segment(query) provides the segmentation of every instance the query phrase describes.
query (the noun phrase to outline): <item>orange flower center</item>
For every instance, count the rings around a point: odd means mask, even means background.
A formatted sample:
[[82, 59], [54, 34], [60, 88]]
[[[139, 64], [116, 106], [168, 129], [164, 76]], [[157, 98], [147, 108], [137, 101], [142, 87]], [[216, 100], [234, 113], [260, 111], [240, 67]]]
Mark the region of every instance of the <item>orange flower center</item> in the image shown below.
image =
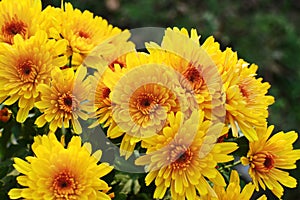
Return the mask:
[[274, 166], [274, 155], [268, 152], [259, 152], [252, 156], [250, 157], [251, 167], [260, 172], [267, 172], [271, 170]]
[[71, 198], [78, 194], [78, 184], [74, 177], [69, 171], [65, 170], [56, 175], [55, 177], [52, 184], [53, 189], [56, 199], [73, 199]]
[[201, 74], [201, 70], [200, 72], [199, 69], [195, 68], [194, 66], [190, 65], [183, 73], [183, 75], [186, 79], [191, 85], [194, 90], [194, 92], [199, 93], [202, 86], [204, 86], [204, 82], [203, 78]]
[[150, 113], [154, 108], [156, 104], [157, 106], [156, 99], [152, 94], [147, 93], [143, 93], [137, 97], [136, 102], [137, 107], [142, 113], [146, 115]]
[[108, 87], [104, 87], [102, 90], [102, 97], [103, 99], [108, 98], [111, 91]]
[[184, 77], [192, 83], [198, 82], [202, 80], [202, 78], [199, 71], [193, 66], [189, 66], [183, 73]]
[[36, 68], [32, 61], [28, 60], [23, 62], [22, 63], [21, 61], [17, 67], [17, 69], [20, 79], [24, 82], [31, 82], [31, 83], [35, 82], [36, 77], [37, 75]]
[[26, 38], [28, 33], [27, 32], [28, 27], [27, 26], [23, 21], [19, 20], [18, 19], [16, 16], [14, 16], [11, 21], [5, 22], [3, 26], [2, 27], [2, 33], [4, 37], [4, 41], [11, 44], [13, 43], [13, 37], [18, 34], [19, 34], [24, 38]]
[[90, 35], [88, 33], [81, 30], [78, 32], [78, 36], [83, 38], [87, 38], [86, 39], [90, 37]]
[[62, 110], [64, 112], [68, 113], [72, 113], [72, 112], [77, 110], [78, 104], [78, 102], [73, 95], [69, 92], [63, 94], [59, 97], [58, 102], [60, 110]]
[[166, 88], [160, 85], [154, 83], [150, 83], [140, 87], [134, 91], [131, 95], [128, 103], [129, 107], [129, 113], [131, 118], [133, 122], [144, 127], [149, 126], [165, 123], [166, 118], [166, 114], [171, 110], [173, 105], [176, 105], [173, 94]]
[[193, 157], [193, 152], [188, 148], [183, 147], [185, 146], [175, 146], [177, 147], [173, 147], [170, 151], [169, 157], [166, 159], [171, 162], [170, 168], [171, 167], [174, 169], [181, 169], [186, 170], [186, 169], [190, 164]]

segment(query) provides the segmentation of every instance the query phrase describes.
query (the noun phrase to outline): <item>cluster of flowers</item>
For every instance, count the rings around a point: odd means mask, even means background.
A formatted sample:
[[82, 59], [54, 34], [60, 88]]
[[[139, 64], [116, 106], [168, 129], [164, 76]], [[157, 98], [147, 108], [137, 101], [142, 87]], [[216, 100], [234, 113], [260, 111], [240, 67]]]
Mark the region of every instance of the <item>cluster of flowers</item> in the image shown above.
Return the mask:
[[[91, 154], [92, 149], [89, 143], [82, 144], [78, 134], [84, 133], [79, 120], [92, 120], [89, 129], [101, 125], [106, 131], [107, 138], [121, 138], [120, 154], [127, 159], [131, 156], [134, 150], [144, 149], [146, 153], [140, 155], [135, 161], [136, 165], [146, 166], [147, 174], [145, 181], [147, 186], [154, 181], [156, 186], [153, 198], [163, 199], [168, 189], [173, 199], [250, 199], [254, 191], [269, 188], [279, 199], [284, 193], [283, 185], [291, 188], [296, 187], [296, 180], [283, 170], [296, 168], [295, 162], [300, 158], [300, 151], [292, 148], [298, 136], [293, 130], [287, 133], [280, 132], [272, 135], [273, 127], [267, 124], [268, 106], [274, 103], [274, 97], [267, 95], [270, 85], [256, 75], [258, 65], [248, 63], [241, 59], [229, 48], [221, 52], [219, 43], [212, 37], [207, 38], [203, 45], [199, 43], [199, 36], [194, 28], [189, 33], [186, 29], [170, 28], [165, 30], [161, 44], [150, 42], [146, 44], [147, 53], [137, 51], [133, 42], [129, 41], [130, 32], [109, 25], [107, 21], [87, 11], [82, 12], [66, 2], [59, 8], [49, 6], [43, 10], [40, 0], [1, 0], [0, 5], [0, 103], [7, 105], [17, 104], [18, 110], [16, 120], [22, 124], [31, 114], [38, 115], [35, 121], [37, 127], [49, 126], [49, 131], [42, 136], [36, 136], [32, 145], [33, 156], [26, 157], [26, 161], [18, 158], [14, 159], [14, 167], [21, 175], [17, 177], [18, 183], [24, 187], [11, 189], [9, 193], [10, 198], [41, 199], [111, 199], [113, 196], [107, 183], [100, 179], [114, 168], [106, 163], [97, 164], [101, 157], [101, 150]], [[225, 191], [226, 183], [217, 165], [231, 161], [235, 158], [230, 154], [239, 148], [234, 139], [244, 135], [249, 142], [249, 152], [238, 160], [244, 165], [249, 165], [249, 171], [252, 181], [241, 190], [238, 172], [232, 170], [229, 183]], [[70, 128], [74, 134], [66, 148], [62, 137], [57, 139], [54, 133], [65, 128]], [[9, 119], [11, 113], [4, 107], [5, 120]]]

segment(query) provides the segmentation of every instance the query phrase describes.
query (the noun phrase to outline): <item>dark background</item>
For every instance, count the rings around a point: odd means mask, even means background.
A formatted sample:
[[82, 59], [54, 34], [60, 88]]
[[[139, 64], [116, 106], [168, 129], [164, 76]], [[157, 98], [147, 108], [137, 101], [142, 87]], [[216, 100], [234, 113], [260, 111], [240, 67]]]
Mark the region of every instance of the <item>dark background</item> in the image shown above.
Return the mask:
[[[293, 130], [300, 131], [300, 83], [300, 10], [300, 1], [295, 0], [287, 1], [281, 0], [277, 1], [265, 0], [225, 0], [221, 1], [213, 0], [202, 1], [192, 0], [109, 0], [74, 0], [68, 2], [72, 2], [73, 6], [82, 10], [89, 10], [95, 14], [101, 16], [109, 21], [112, 25], [128, 29], [147, 27], [176, 27], [196, 28], [198, 33], [202, 35], [201, 39], [202, 43], [208, 36], [213, 35], [217, 41], [221, 43], [222, 49], [229, 47], [238, 52], [238, 56], [250, 63], [255, 63], [260, 66], [258, 74], [272, 85], [269, 93], [274, 96], [276, 100], [275, 104], [270, 107], [270, 116], [268, 120], [270, 124], [274, 124], [276, 131], [286, 131]], [[299, 199], [300, 191], [299, 185], [296, 189], [288, 190], [283, 198], [286, 199]], [[43, 0], [44, 7], [50, 4], [56, 6], [60, 6], [60, 0]], [[298, 161], [298, 169], [291, 172], [295, 178], [300, 179], [300, 167]], [[299, 138], [296, 147], [300, 149]]]

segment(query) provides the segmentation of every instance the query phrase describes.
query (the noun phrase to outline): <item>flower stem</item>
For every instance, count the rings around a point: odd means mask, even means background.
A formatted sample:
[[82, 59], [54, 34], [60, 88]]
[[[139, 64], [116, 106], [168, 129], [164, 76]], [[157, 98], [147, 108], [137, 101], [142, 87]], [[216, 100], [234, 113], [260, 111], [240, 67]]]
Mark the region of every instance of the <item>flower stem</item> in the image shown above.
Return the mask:
[[227, 169], [228, 169], [238, 165], [241, 164], [241, 161], [239, 160], [231, 164], [229, 164], [219, 168], [220, 173], [221, 172], [224, 172], [226, 168]]

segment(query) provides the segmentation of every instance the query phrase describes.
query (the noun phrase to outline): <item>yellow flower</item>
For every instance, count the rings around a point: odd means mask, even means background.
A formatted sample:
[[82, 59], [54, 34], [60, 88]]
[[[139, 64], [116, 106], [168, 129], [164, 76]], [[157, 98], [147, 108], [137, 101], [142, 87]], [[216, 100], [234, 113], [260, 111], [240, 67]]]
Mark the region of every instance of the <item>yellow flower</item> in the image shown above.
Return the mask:
[[[136, 52], [131, 52], [131, 48], [127, 48], [128, 53], [114, 59], [117, 59], [111, 63], [107, 67], [106, 65], [102, 66], [98, 64], [94, 65], [92, 63], [96, 63], [97, 58], [92, 58], [96, 60], [92, 60], [91, 66], [97, 68], [93, 75], [89, 76], [90, 82], [92, 87], [91, 92], [89, 98], [91, 105], [94, 109], [92, 115], [91, 113], [91, 118], [96, 118], [97, 120], [89, 127], [92, 128], [100, 124], [104, 127], [109, 127], [108, 137], [112, 137], [110, 130], [117, 126], [112, 117], [112, 110], [111, 91], [112, 91], [116, 81], [120, 79], [124, 75], [124, 71], [125, 71], [127, 67], [127, 63], [126, 61], [127, 57], [131, 54], [136, 54]], [[118, 131], [117, 136], [111, 138], [119, 137], [123, 131]], [[110, 83], [104, 83], [108, 81]]]
[[34, 37], [33, 35], [30, 39], [24, 40], [20, 35], [14, 36], [14, 45], [9, 45], [3, 42], [0, 46], [0, 103], [4, 101], [4, 104], [10, 105], [18, 101], [19, 110], [16, 118], [18, 122], [25, 122], [29, 112], [33, 107], [35, 102], [39, 99], [40, 95], [36, 88], [41, 84], [50, 84], [51, 70], [56, 66], [63, 66], [66, 61], [66, 57], [59, 55], [67, 49], [66, 42], [62, 40], [58, 42], [54, 40], [48, 40], [46, 32], [38, 31]]
[[300, 150], [293, 150], [292, 144], [297, 140], [298, 136], [296, 132], [292, 131], [285, 133], [281, 132], [277, 133], [270, 137], [273, 130], [275, 126], [268, 126], [270, 127], [258, 128], [257, 130], [258, 134], [258, 141], [250, 142], [250, 148], [247, 157], [242, 157], [241, 160], [244, 165], [250, 165], [249, 173], [253, 181], [257, 191], [259, 190], [259, 186], [264, 189], [269, 188], [279, 199], [283, 194], [284, 189], [281, 185], [292, 188], [296, 187], [297, 181], [293, 177], [289, 176], [288, 172], [281, 170], [284, 169], [296, 169], [296, 162], [300, 157]]
[[[137, 142], [141, 141], [144, 138], [149, 137], [158, 132], [164, 127], [166, 122], [168, 113], [179, 110], [180, 104], [175, 93], [172, 90], [173, 86], [177, 84], [177, 80], [173, 78], [176, 76], [164, 66], [155, 64], [139, 64], [137, 62], [135, 67], [131, 66], [132, 63], [130, 63], [129, 69], [125, 69], [119, 72], [120, 80], [112, 78], [114, 76], [108, 76], [104, 79], [116, 80], [116, 84], [111, 91], [112, 92], [111, 96], [113, 105], [112, 110], [112, 116], [119, 129], [112, 130], [112, 132], [107, 134], [112, 137], [116, 136], [120, 136], [120, 129], [123, 130], [122, 134], [125, 133], [124, 137], [121, 144], [121, 155], [125, 155], [127, 159], [131, 154]], [[118, 73], [110, 73], [116, 76]]]
[[[93, 92], [92, 97], [92, 103], [99, 107], [101, 103], [104, 107], [98, 110], [99, 121], [104, 122], [109, 115], [106, 122], [110, 124], [106, 135], [110, 138], [116, 138], [124, 135], [121, 144], [121, 155], [123, 155], [127, 158], [131, 155], [136, 144], [138, 142], [148, 134], [155, 134], [156, 128], [162, 128], [164, 121], [163, 119], [158, 119], [150, 118], [150, 116], [159, 113], [166, 116], [170, 109], [177, 104], [171, 101], [176, 99], [174, 95], [170, 90], [165, 88], [166, 85], [170, 86], [173, 78], [170, 73], [166, 73], [165, 78], [161, 74], [165, 72], [163, 68], [154, 64], [149, 67], [149, 55], [144, 53], [131, 52], [121, 57], [108, 68], [97, 68], [96, 78], [93, 78], [92, 85], [96, 85], [98, 79], [98, 88], [99, 92]], [[102, 93], [103, 89], [110, 92], [108, 104], [104, 105], [100, 94]], [[148, 100], [151, 105], [142, 107], [141, 105], [143, 96], [146, 102]], [[125, 84], [129, 90], [125, 91], [122, 89]], [[165, 99], [164, 94], [171, 97], [169, 99]], [[139, 102], [135, 102], [136, 98], [140, 98]], [[156, 105], [158, 109], [153, 109], [152, 107]], [[147, 126], [142, 127], [142, 123], [147, 124]], [[132, 113], [135, 112], [135, 117], [133, 118]], [[134, 112], [134, 106], [138, 106], [137, 107]], [[141, 90], [145, 90], [143, 95]], [[151, 97], [156, 99], [146, 99]], [[163, 104], [165, 108], [159, 106]], [[156, 124], [152, 122], [156, 119]], [[151, 109], [153, 110], [153, 112], [149, 112]], [[129, 119], [130, 123], [126, 123]], [[99, 77], [101, 73], [103, 76]], [[132, 104], [130, 107], [128, 103]], [[97, 93], [99, 97], [97, 98]]]
[[15, 0], [2, 0], [0, 3], [0, 42], [3, 42], [11, 44], [14, 42], [13, 37], [18, 34], [24, 39], [27, 39], [35, 34], [38, 29], [38, 25], [37, 21], [40, 16], [42, 8], [41, 1], [39, 0], [21, 0], [23, 1]]
[[[226, 94], [226, 100], [225, 104], [226, 112], [226, 120], [231, 126], [233, 134], [236, 138], [238, 135], [238, 126], [239, 127], [248, 140], [252, 141], [257, 140], [257, 136], [254, 127], [262, 127], [265, 125], [268, 114], [268, 106], [274, 103], [274, 99], [272, 96], [266, 95], [270, 86], [270, 84], [266, 82], [262, 82], [262, 78], [257, 78], [256, 73], [258, 66], [254, 64], [250, 65], [241, 59], [238, 59], [237, 53], [228, 48], [224, 52], [218, 51], [219, 45], [211, 36], [204, 42], [203, 47], [206, 52], [210, 55], [216, 64], [221, 77], [222, 77], [223, 87]], [[236, 122], [238, 124], [237, 128]]]
[[[182, 199], [195, 200], [197, 193], [204, 195], [214, 191], [210, 187], [206, 179], [208, 179], [217, 185], [225, 186], [226, 184], [222, 176], [216, 168], [217, 163], [222, 162], [227, 162], [233, 159], [233, 156], [226, 155], [237, 149], [237, 144], [228, 142], [214, 144], [217, 137], [225, 134], [227, 130], [222, 123], [213, 124], [210, 120], [203, 121], [205, 113], [194, 111], [190, 119], [183, 121], [183, 116], [180, 111], [175, 115], [169, 114], [169, 126], [165, 127], [160, 134], [148, 139], [147, 143], [150, 144], [145, 155], [137, 158], [136, 165], [149, 165], [145, 168], [149, 171], [145, 179], [146, 185], [148, 185], [155, 180], [156, 187], [153, 198], [163, 198], [168, 188], [170, 188], [172, 199]], [[216, 194], [211, 195], [216, 196]]]
[[255, 188], [253, 184], [251, 183], [246, 184], [241, 192], [240, 181], [239, 176], [237, 171], [233, 170], [231, 172], [229, 183], [227, 186], [226, 191], [224, 187], [215, 185], [213, 188], [217, 196], [217, 198], [213, 197], [209, 194], [204, 196], [202, 196], [198, 199], [203, 200], [214, 200], [212, 199], [219, 200], [235, 200], [233, 199], [240, 200], [250, 200], [251, 197]]
[[[109, 24], [106, 20], [99, 16], [95, 16], [90, 12], [86, 10], [82, 12], [78, 9], [74, 9], [71, 3], [65, 3], [61, 10], [51, 8], [45, 9], [47, 13], [52, 13], [56, 16], [58, 16], [58, 24], [48, 23], [45, 27], [52, 27], [51, 35], [56, 39], [60, 39], [62, 38], [67, 40], [69, 44], [69, 50], [68, 55], [71, 56], [73, 66], [79, 66], [87, 56], [93, 57], [96, 56], [101, 59], [101, 66], [107, 65], [114, 61], [119, 57], [128, 52], [134, 50], [134, 44], [127, 41], [131, 35], [128, 30], [123, 31], [120, 29]], [[88, 66], [96, 68], [94, 65], [99, 65], [99, 60], [96, 62], [92, 61]]]
[[47, 122], [51, 123], [49, 127], [52, 132], [56, 131], [58, 127], [60, 128], [63, 126], [68, 129], [70, 120], [74, 131], [74, 132], [78, 134], [82, 132], [82, 129], [78, 118], [87, 119], [88, 115], [84, 111], [88, 112], [90, 108], [86, 105], [86, 101], [89, 94], [90, 89], [90, 85], [88, 79], [84, 79], [88, 70], [84, 67], [80, 65], [75, 74], [72, 68], [61, 70], [58, 68], [53, 69], [51, 76], [52, 78], [50, 86], [43, 84], [39, 85], [37, 89], [41, 92], [41, 101], [36, 102], [35, 105], [43, 114], [36, 119], [35, 123], [39, 127], [43, 127]]
[[89, 99], [91, 103], [94, 108], [94, 112], [91, 117], [98, 119], [91, 126], [91, 128], [96, 126], [99, 124], [103, 124], [104, 128], [109, 126], [112, 122], [112, 113], [111, 94], [111, 90], [108, 86], [107, 87], [103, 81], [100, 71], [96, 71], [93, 76], [90, 76], [90, 82], [92, 87]]
[[[189, 112], [191, 112], [195, 109], [201, 109], [205, 111], [205, 116], [210, 119], [216, 117], [221, 118], [225, 116], [225, 110], [220, 109], [224, 102], [225, 98], [224, 94], [222, 92], [222, 81], [218, 73], [218, 70], [210, 56], [207, 54], [199, 44], [199, 37], [195, 29], [191, 30], [190, 37], [188, 31], [184, 28], [180, 29], [176, 28], [168, 28], [165, 32], [162, 42], [160, 46], [152, 42], [146, 45], [152, 59], [157, 63], [164, 64], [179, 73], [177, 79], [180, 80], [181, 85], [178, 89], [187, 100], [187, 107]], [[193, 105], [197, 102], [197, 106]]]
[[102, 153], [100, 149], [91, 155], [91, 146], [88, 142], [82, 145], [80, 137], [76, 136], [73, 136], [66, 149], [59, 141], [53, 133], [49, 133], [49, 136], [36, 136], [32, 145], [32, 149], [35, 155], [26, 157], [26, 161], [19, 158], [14, 159], [15, 164], [14, 165], [15, 169], [23, 175], [17, 177], [18, 183], [24, 188], [15, 188], [10, 190], [8, 194], [12, 200], [20, 198], [29, 199], [96, 199], [107, 200], [112, 199], [104, 192], [109, 190], [110, 188], [107, 183], [100, 179], [102, 177], [109, 173], [114, 168], [105, 163], [97, 164], [101, 157]]
[[86, 10], [83, 12], [77, 9], [74, 9], [71, 3], [65, 3], [65, 11], [63, 16], [64, 20], [62, 24], [62, 37], [68, 40], [70, 44], [71, 48], [73, 52], [85, 53], [89, 53], [94, 47], [104, 41], [110, 37], [121, 33], [121, 30], [118, 28], [113, 28], [113, 26], [108, 24], [108, 22], [100, 17], [96, 16], [94, 18], [93, 13]]

